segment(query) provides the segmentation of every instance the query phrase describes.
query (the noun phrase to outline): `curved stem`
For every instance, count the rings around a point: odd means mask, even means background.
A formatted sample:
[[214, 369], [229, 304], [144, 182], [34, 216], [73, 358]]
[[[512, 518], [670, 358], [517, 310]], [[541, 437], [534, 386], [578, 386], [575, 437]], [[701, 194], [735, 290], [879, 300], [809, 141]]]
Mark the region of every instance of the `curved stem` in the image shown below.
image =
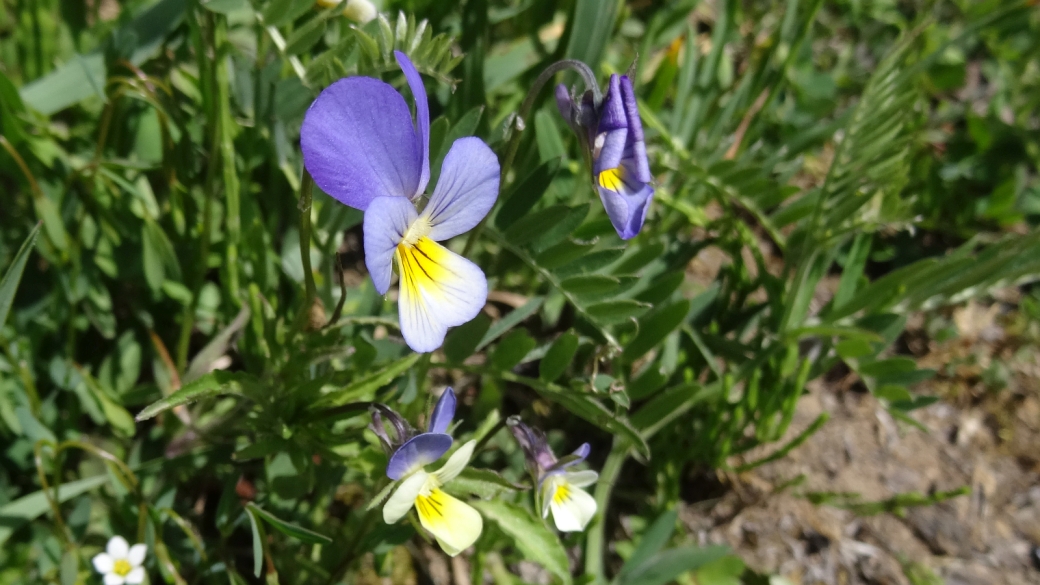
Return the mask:
[[[554, 63], [548, 67], [538, 76], [528, 92], [514, 120], [515, 129], [510, 137], [500, 174], [501, 179], [500, 185], [504, 183], [518, 150], [521, 136], [526, 127], [525, 121], [537, 97], [543, 88], [552, 78], [555, 74], [568, 69], [575, 71], [582, 77], [587, 89], [592, 91], [595, 103], [599, 104], [602, 100], [602, 95], [593, 72], [584, 62], [568, 59]], [[482, 232], [490, 213], [470, 233], [463, 251], [463, 256], [467, 256]]]

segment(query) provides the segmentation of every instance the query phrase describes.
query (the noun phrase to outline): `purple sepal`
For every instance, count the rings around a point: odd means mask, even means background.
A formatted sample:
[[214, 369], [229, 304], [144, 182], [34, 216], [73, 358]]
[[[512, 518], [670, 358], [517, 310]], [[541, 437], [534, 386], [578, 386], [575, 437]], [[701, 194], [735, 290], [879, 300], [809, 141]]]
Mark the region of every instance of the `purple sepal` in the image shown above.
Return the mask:
[[566, 86], [561, 83], [556, 86], [555, 91], [555, 96], [558, 109], [562, 117], [570, 124], [574, 123], [575, 115], [573, 101]]
[[428, 433], [445, 433], [450, 425], [454, 416], [457, 400], [452, 388], [448, 387], [443, 393], [434, 408], [431, 414], [428, 429]]
[[449, 435], [441, 433], [423, 433], [414, 437], [405, 443], [390, 456], [386, 472], [388, 477], [393, 480], [398, 480], [410, 473], [437, 460], [452, 447], [453, 440]]

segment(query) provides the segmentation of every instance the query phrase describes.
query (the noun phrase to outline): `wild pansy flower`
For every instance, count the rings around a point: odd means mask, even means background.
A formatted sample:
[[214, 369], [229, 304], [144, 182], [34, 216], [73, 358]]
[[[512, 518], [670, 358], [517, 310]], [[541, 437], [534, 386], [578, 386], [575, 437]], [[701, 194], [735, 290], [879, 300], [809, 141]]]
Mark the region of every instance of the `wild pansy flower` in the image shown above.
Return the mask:
[[108, 585], [121, 585], [125, 584], [134, 585], [142, 583], [145, 578], [145, 571], [142, 566], [147, 552], [147, 545], [141, 544], [129, 545], [126, 539], [120, 536], [113, 536], [107, 543], [106, 551], [93, 557], [92, 563], [97, 572], [103, 575], [103, 584]]
[[537, 485], [543, 519], [551, 512], [558, 531], [567, 532], [584, 530], [597, 511], [596, 500], [581, 488], [591, 485], [598, 479], [598, 474], [591, 470], [567, 471], [573, 466], [584, 461], [590, 452], [590, 445], [586, 442], [570, 455], [557, 460], [541, 432], [526, 425], [514, 416], [506, 420], [510, 430], [525, 453], [529, 471]]
[[[417, 433], [398, 415], [388, 408], [380, 406], [373, 412], [373, 429], [390, 454], [386, 473], [389, 478], [400, 483], [383, 507], [384, 521], [389, 524], [399, 521], [414, 507], [417, 511], [421, 525], [434, 536], [443, 550], [451, 556], [455, 556], [473, 544], [482, 532], [482, 518], [474, 508], [444, 492], [441, 487], [459, 475], [471, 459], [477, 442], [469, 441], [452, 454], [441, 468], [433, 472], [426, 472], [425, 466], [440, 459], [452, 446], [453, 440], [447, 432], [455, 413], [456, 399], [453, 389], [447, 388], [431, 413], [427, 432]], [[392, 440], [387, 434], [380, 415], [385, 416], [396, 434]]]
[[585, 93], [580, 100], [573, 98], [562, 83], [556, 87], [556, 98], [558, 107], [563, 117], [577, 134], [587, 152], [591, 155], [592, 178], [597, 187], [603, 205], [618, 235], [623, 239], [629, 239], [640, 233], [654, 194], [642, 127], [632, 83], [627, 75], [611, 74], [607, 92], [601, 103], [596, 103], [590, 92]]
[[399, 299], [401, 331], [406, 342], [416, 352], [431, 352], [441, 345], [448, 328], [468, 322], [480, 312], [487, 299], [487, 280], [478, 266], [437, 243], [468, 231], [479, 224], [495, 203], [499, 188], [499, 164], [495, 155], [479, 137], [463, 137], [454, 142], [445, 157], [438, 183], [425, 206], [418, 210], [430, 177], [429, 150], [429, 110], [422, 78], [404, 53], [394, 51], [415, 100], [417, 128], [402, 95], [379, 79], [358, 76], [339, 80], [321, 92], [307, 112], [301, 130], [301, 145], [307, 170], [323, 190], [342, 203], [364, 211], [363, 229], [366, 264], [380, 295], [388, 291], [395, 262], [401, 277]]

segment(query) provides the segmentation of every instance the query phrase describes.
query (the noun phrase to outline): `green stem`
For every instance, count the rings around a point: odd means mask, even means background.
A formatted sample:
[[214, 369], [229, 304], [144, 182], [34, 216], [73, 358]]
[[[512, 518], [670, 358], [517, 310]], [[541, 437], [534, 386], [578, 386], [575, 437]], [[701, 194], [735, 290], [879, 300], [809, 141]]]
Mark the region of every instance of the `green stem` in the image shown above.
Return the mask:
[[601, 584], [606, 584], [604, 556], [605, 552], [605, 519], [609, 501], [614, 487], [630, 451], [630, 447], [623, 439], [617, 438], [600, 472], [600, 476], [594, 494], [597, 505], [598, 512], [586, 532], [585, 571], [586, 576], [594, 578], [590, 583]]
[[[576, 71], [583, 79], [587, 89], [593, 92], [595, 104], [599, 104], [602, 100], [602, 96], [596, 80], [595, 75], [585, 63], [575, 60], [562, 60], [551, 65], [544, 70], [535, 81], [526, 96], [514, 121], [515, 128], [507, 146], [506, 155], [501, 167], [500, 178], [500, 185], [504, 185], [519, 147], [520, 138], [526, 127], [525, 121], [529, 115], [535, 101], [542, 89], [552, 78], [555, 74], [568, 69]], [[463, 251], [463, 256], [467, 256], [484, 229], [489, 213], [470, 234]]]
[[292, 329], [293, 334], [303, 330], [309, 322], [311, 312], [316, 296], [316, 286], [314, 281], [310, 255], [310, 247], [312, 235], [311, 214], [313, 181], [308, 172], [304, 170], [298, 205], [300, 213], [299, 246], [304, 276], [305, 295], [304, 303], [294, 321]]

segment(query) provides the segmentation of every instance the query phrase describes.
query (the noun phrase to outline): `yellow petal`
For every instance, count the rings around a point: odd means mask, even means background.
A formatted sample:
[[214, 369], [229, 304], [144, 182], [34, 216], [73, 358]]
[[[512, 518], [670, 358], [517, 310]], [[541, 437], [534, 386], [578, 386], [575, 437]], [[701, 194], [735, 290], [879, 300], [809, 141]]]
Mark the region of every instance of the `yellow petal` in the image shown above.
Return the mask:
[[420, 494], [414, 501], [422, 526], [435, 537], [443, 550], [451, 556], [455, 556], [473, 544], [482, 532], [482, 518], [474, 508], [438, 489], [434, 489], [427, 495]]
[[487, 283], [483, 272], [474, 264], [424, 236], [419, 238], [412, 244], [405, 241], [398, 245], [395, 255], [401, 273], [400, 296], [400, 317], [402, 334], [410, 347], [417, 352], [428, 352], [437, 349], [442, 343], [448, 327], [461, 325], [474, 318], [484, 306], [487, 296]]

